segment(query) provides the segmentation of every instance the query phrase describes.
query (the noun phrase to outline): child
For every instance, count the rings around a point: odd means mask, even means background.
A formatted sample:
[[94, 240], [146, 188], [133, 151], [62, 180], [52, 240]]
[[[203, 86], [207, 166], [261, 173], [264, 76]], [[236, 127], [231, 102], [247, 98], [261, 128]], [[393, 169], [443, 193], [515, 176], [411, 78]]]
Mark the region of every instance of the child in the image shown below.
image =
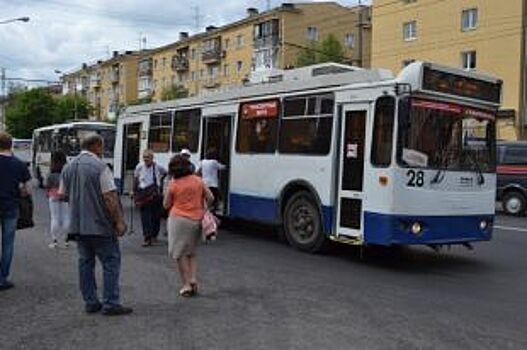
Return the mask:
[[68, 248], [68, 244], [65, 239], [69, 228], [69, 218], [68, 205], [64, 198], [59, 194], [60, 176], [62, 169], [66, 163], [66, 155], [61, 151], [54, 151], [51, 156], [51, 161], [50, 172], [46, 179], [45, 184], [47, 191], [47, 196], [49, 200], [50, 218], [50, 234], [52, 241], [48, 247], [53, 249], [57, 247], [59, 239], [64, 240], [64, 246]]

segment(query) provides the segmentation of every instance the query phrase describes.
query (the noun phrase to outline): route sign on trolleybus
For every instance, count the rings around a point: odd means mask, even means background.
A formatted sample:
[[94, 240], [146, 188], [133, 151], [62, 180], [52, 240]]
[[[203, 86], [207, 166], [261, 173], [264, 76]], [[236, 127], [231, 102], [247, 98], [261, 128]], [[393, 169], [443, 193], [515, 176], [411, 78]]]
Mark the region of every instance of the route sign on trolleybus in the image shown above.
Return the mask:
[[335, 64], [318, 65], [284, 72], [267, 83], [245, 86], [238, 89], [168, 102], [130, 107], [118, 122], [114, 174], [123, 190], [127, 190], [129, 176], [143, 149], [153, 148], [159, 162], [166, 166], [171, 156], [185, 147], [192, 152], [192, 161], [196, 163], [211, 149], [227, 167], [220, 178], [221, 202], [218, 215], [280, 225], [291, 245], [306, 251], [317, 251], [328, 239], [353, 244], [376, 244], [381, 245], [420, 244], [433, 246], [491, 240], [494, 219], [495, 176], [495, 116], [501, 101], [501, 81], [484, 75], [423, 62], [415, 62], [403, 69], [396, 78], [387, 70], [337, 66], [340, 69], [321, 69]]

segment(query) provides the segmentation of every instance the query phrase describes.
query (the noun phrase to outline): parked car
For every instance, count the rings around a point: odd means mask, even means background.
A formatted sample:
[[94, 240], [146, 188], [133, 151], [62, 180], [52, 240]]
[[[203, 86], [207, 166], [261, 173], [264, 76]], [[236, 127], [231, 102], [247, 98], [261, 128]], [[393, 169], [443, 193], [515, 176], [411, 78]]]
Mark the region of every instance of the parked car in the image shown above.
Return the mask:
[[503, 210], [510, 215], [520, 216], [525, 214], [527, 207], [527, 142], [498, 142], [497, 149], [497, 200], [502, 202]]

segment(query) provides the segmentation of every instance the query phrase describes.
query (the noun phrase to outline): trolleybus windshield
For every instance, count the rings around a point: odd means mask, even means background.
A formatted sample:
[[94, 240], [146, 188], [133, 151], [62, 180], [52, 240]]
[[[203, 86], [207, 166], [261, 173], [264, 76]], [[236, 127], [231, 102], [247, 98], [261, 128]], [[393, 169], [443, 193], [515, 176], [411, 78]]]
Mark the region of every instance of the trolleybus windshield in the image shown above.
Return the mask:
[[495, 118], [492, 113], [473, 108], [450, 103], [432, 101], [414, 98], [402, 100], [399, 110], [400, 118], [399, 128], [398, 157], [399, 164], [406, 167], [416, 167], [428, 169], [435, 169], [461, 171], [494, 172], [495, 168]]

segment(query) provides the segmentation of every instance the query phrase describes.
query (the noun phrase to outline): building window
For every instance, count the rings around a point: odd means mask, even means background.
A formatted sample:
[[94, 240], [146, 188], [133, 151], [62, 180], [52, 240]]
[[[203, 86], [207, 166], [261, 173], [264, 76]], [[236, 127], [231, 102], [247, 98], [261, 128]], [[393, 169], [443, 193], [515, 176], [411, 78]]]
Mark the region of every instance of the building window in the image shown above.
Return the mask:
[[380, 167], [386, 167], [390, 166], [392, 157], [392, 149], [393, 131], [395, 111], [395, 98], [390, 96], [384, 96], [377, 99], [375, 110], [375, 116], [373, 134], [373, 140], [371, 154], [371, 161], [372, 165]]
[[227, 37], [224, 41], [224, 49], [227, 50], [229, 49], [230, 43], [230, 39], [228, 38]]
[[462, 52], [461, 57], [462, 55], [462, 68], [467, 70], [471, 70], [476, 69], [476, 51], [468, 51], [466, 52]]
[[307, 29], [307, 39], [310, 41], [317, 41], [319, 40], [319, 36], [320, 34], [318, 28], [313, 26], [309, 26]]
[[417, 0], [402, 0], [403, 4], [408, 4], [417, 2]]
[[330, 94], [323, 95], [313, 95], [298, 97], [284, 98], [283, 117], [280, 124], [279, 149], [279, 153], [294, 154], [317, 155], [323, 155], [328, 154], [330, 150], [333, 120], [334, 102], [334, 97]]
[[346, 47], [351, 49], [354, 48], [354, 35], [355, 34], [349, 33], [345, 35], [345, 45]]
[[242, 35], [238, 35], [237, 38], [237, 48], [242, 48], [244, 45], [244, 36]]
[[414, 40], [417, 38], [417, 25], [416, 21], [411, 21], [403, 24], [403, 37], [405, 41], [409, 41]]
[[237, 61], [237, 72], [240, 73], [243, 67], [243, 62], [241, 61]]
[[172, 132], [172, 152], [178, 152], [182, 150], [180, 149], [186, 148], [193, 152], [197, 152], [199, 141], [199, 134], [201, 110], [199, 109], [192, 109], [194, 110], [176, 111], [175, 114]]
[[191, 59], [195, 59], [196, 55], [196, 49], [194, 48], [192, 48], [190, 52], [190, 57]]
[[199, 74], [200, 79], [203, 79], [204, 77], [204, 69], [200, 69]]
[[276, 149], [277, 134], [278, 128], [279, 104], [279, 99], [274, 100], [256, 101], [241, 104], [240, 107], [236, 146], [237, 153], [274, 153]]
[[148, 147], [154, 152], [168, 152], [170, 147], [170, 136], [172, 124], [171, 112], [163, 112], [161, 113], [157, 113], [151, 114], [150, 119], [150, 124], [148, 140]]
[[162, 67], [165, 68], [166, 66], [166, 57], [163, 57], [162, 60]]
[[402, 66], [403, 68], [416, 61], [414, 60], [416, 59], [406, 59], [402, 61]]
[[462, 13], [462, 30], [465, 31], [472, 30], [476, 28], [478, 19], [478, 12], [477, 8], [473, 8], [471, 9], [463, 10]]
[[226, 64], [223, 67], [223, 74], [225, 77], [229, 75], [229, 66], [230, 65]]
[[196, 73], [197, 72], [193, 71], [191, 73], [191, 81], [195, 81], [196, 79]]

